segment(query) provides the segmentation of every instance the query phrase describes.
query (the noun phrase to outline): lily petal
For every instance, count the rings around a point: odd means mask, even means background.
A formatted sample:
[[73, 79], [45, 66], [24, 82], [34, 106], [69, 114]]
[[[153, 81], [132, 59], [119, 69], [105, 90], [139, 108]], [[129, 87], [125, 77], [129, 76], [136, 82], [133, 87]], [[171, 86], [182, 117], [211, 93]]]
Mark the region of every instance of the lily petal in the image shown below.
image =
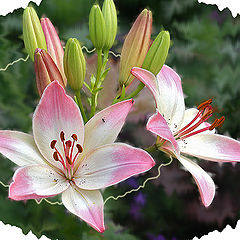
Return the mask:
[[153, 167], [155, 163], [151, 156], [146, 152], [141, 149], [130, 146], [126, 144], [120, 143], [113, 143], [115, 144], [110, 144], [100, 147], [95, 150], [91, 151], [81, 163], [76, 174], [76, 179], [74, 180], [77, 186], [84, 189], [91, 190], [103, 188], [110, 186], [126, 179], [132, 176], [146, 171]]
[[44, 160], [37, 147], [32, 136], [31, 135], [20, 132], [14, 131], [0, 131], [0, 153], [1, 153], [8, 158], [13, 162], [19, 166], [23, 166], [31, 164], [43, 164]]
[[170, 147], [172, 149], [168, 149], [172, 152], [178, 155], [179, 155], [180, 151], [179, 150], [178, 144], [175, 139], [166, 121], [161, 114], [157, 111], [157, 113], [151, 116], [148, 121], [147, 124], [147, 130], [153, 133], [166, 140], [171, 144]]
[[170, 128], [173, 132], [177, 130], [181, 124], [183, 117], [185, 109], [184, 98], [181, 84], [181, 80], [178, 74], [172, 69], [168, 66], [164, 65], [161, 70], [156, 77], [150, 72], [146, 70], [139, 68], [134, 67], [131, 71], [132, 74], [147, 86], [152, 93], [154, 97], [157, 107], [160, 113], [161, 113], [168, 123]]
[[104, 232], [105, 228], [104, 226], [103, 207], [103, 201], [101, 193], [97, 190], [93, 191], [89, 191], [80, 189], [75, 186], [72, 186], [62, 194], [62, 201], [65, 207], [72, 213], [76, 215], [86, 222], [95, 229], [100, 232]]
[[159, 108], [160, 112], [166, 120], [168, 122], [170, 129], [174, 132], [177, 130], [181, 123], [182, 122], [185, 110], [185, 106], [184, 99], [181, 82], [181, 79], [177, 73], [171, 68], [165, 65], [164, 65], [161, 70], [158, 74], [157, 77], [159, 88], [160, 96], [158, 102], [159, 100], [158, 110]]
[[158, 83], [156, 76], [152, 73], [151, 72], [141, 68], [135, 67], [134, 66], [131, 70], [131, 73], [139, 80], [150, 90], [153, 95], [157, 107], [160, 106], [160, 102], [159, 101], [160, 95]]
[[185, 139], [186, 144], [182, 145], [179, 143], [180, 148], [181, 152], [197, 157], [207, 160], [221, 162], [239, 162], [240, 160], [240, 142], [229, 137], [217, 134], [198, 134]]
[[36, 199], [54, 196], [66, 190], [69, 186], [69, 182], [59, 174], [50, 167], [46, 165], [42, 165], [36, 164], [38, 165], [32, 165], [20, 168], [16, 171], [13, 177], [13, 181], [9, 188], [9, 198], [16, 200]]
[[106, 108], [95, 115], [86, 123], [85, 128], [85, 135], [83, 151], [86, 153], [99, 146], [111, 143], [115, 141], [121, 129], [130, 110], [134, 102], [131, 98], [130, 100], [123, 101]]
[[200, 167], [189, 159], [185, 157], [182, 156], [178, 158], [178, 159], [189, 172], [191, 173], [195, 180], [199, 189], [200, 194], [202, 202], [206, 208], [207, 207], [212, 203], [215, 193], [215, 185], [211, 177]]
[[76, 134], [78, 138], [78, 144], [83, 145], [84, 135], [84, 127], [82, 117], [79, 109], [76, 104], [71, 97], [67, 96], [62, 86], [56, 81], [55, 81], [48, 85], [43, 94], [39, 104], [36, 109], [33, 118], [33, 133], [35, 141], [40, 151], [45, 158], [52, 164], [59, 167], [61, 166], [59, 162], [56, 162], [53, 158], [53, 154], [54, 150], [50, 148], [51, 140], [57, 140], [56, 147], [62, 154], [64, 152], [61, 140], [60, 139], [60, 133], [62, 130], [65, 134], [65, 140], [71, 139], [72, 134]]

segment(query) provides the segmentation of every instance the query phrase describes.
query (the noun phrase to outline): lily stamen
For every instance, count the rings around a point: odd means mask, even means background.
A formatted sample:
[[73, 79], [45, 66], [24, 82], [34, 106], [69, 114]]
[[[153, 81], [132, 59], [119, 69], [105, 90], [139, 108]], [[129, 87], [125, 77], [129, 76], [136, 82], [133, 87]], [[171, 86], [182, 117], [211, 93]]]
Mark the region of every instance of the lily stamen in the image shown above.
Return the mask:
[[[212, 106], [210, 104], [212, 103], [212, 99], [210, 99], [202, 103], [198, 106], [198, 110], [199, 110], [194, 118], [185, 126], [176, 133], [174, 135], [175, 139], [180, 139], [182, 140], [186, 138], [197, 134], [205, 131], [210, 130], [210, 131], [219, 126], [223, 123], [225, 118], [223, 117], [220, 118], [215, 120], [212, 125], [209, 126], [195, 131], [193, 131], [203, 123], [207, 121], [213, 114], [214, 111]], [[199, 120], [196, 122], [196, 121], [199, 117]], [[195, 121], [196, 123], [194, 124]]]
[[71, 137], [73, 138], [73, 142], [71, 150], [70, 157], [72, 159], [73, 150], [74, 146], [75, 143], [78, 139], [76, 134], [73, 134]]
[[209, 130], [212, 130], [217, 127], [222, 126], [223, 122], [225, 121], [225, 117], [223, 115], [220, 119], [216, 119], [209, 128]]
[[[59, 161], [62, 165], [64, 169], [66, 175], [68, 179], [71, 179], [71, 177], [73, 174], [73, 169], [74, 163], [79, 155], [79, 154], [83, 152], [83, 149], [81, 145], [79, 144], [74, 144], [77, 142], [78, 138], [76, 134], [72, 134], [71, 138], [72, 136], [73, 141], [71, 140], [65, 140], [65, 135], [63, 131], [61, 131], [60, 134], [60, 139], [62, 143], [64, 152], [62, 155], [57, 149], [56, 146], [57, 140], [52, 140], [50, 144], [50, 147], [56, 151], [53, 153], [53, 157], [55, 161]], [[75, 146], [77, 149], [77, 151], [73, 158], [73, 152]]]
[[58, 153], [56, 152], [54, 152], [53, 155], [53, 157], [55, 161], [59, 161]]
[[223, 124], [225, 120], [225, 117], [223, 116], [219, 119], [218, 126], [216, 127], [221, 127]]
[[210, 99], [200, 104], [197, 108], [199, 111], [202, 110], [203, 110], [209, 106], [211, 103], [212, 105], [212, 99]]
[[50, 145], [51, 148], [55, 150], [54, 154], [53, 152], [53, 157], [55, 161], [57, 161], [61, 162], [61, 163], [63, 166], [65, 170], [66, 168], [63, 157], [62, 156], [58, 150], [57, 150], [56, 146], [57, 140], [53, 140]]
[[69, 156], [66, 156], [66, 159], [69, 165], [72, 165], [72, 162]]
[[[199, 126], [204, 122], [208, 120], [212, 115], [212, 113], [208, 113], [210, 114], [205, 114], [203, 118], [202, 116], [201, 119], [195, 124], [193, 126], [182, 132], [182, 130], [179, 131], [180, 135], [179, 133], [175, 138], [180, 138], [185, 135], [191, 132]], [[189, 136], [188, 134], [187, 136]]]
[[72, 145], [72, 143], [69, 139], [68, 142], [67, 140], [65, 144], [66, 146], [66, 156], [69, 156], [70, 158], [69, 153], [70, 149]]
[[212, 103], [212, 99], [210, 99], [200, 104], [197, 108], [199, 110], [195, 117], [184, 127], [178, 131], [173, 135], [178, 136], [178, 134], [189, 128], [199, 117], [205, 121], [206, 121], [207, 114], [209, 114], [211, 110], [212, 112], [210, 113], [214, 113], [213, 112], [212, 108], [210, 104]]
[[194, 135], [195, 135], [202, 132], [209, 130], [209, 127], [208, 127], [201, 129], [193, 132], [184, 136], [179, 137], [180, 140], [182, 140]]
[[60, 138], [63, 143], [65, 140], [65, 135], [63, 131], [61, 131], [60, 134]]
[[176, 136], [181, 132], [183, 131], [192, 125], [197, 119], [198, 118], [201, 116], [201, 112], [199, 111], [193, 119], [194, 120], [192, 120], [184, 127], [178, 131], [174, 134]]
[[210, 131], [217, 127], [221, 126], [223, 123], [225, 119], [226, 118], [222, 116], [220, 119], [215, 119], [215, 121], [208, 127], [206, 127], [202, 129], [196, 131], [182, 137], [179, 138], [182, 140], [189, 137], [197, 134], [208, 130]]
[[73, 165], [78, 155], [83, 152], [83, 149], [81, 145], [79, 144], [76, 145], [76, 146], [78, 150], [78, 151], [75, 155], [72, 163]]

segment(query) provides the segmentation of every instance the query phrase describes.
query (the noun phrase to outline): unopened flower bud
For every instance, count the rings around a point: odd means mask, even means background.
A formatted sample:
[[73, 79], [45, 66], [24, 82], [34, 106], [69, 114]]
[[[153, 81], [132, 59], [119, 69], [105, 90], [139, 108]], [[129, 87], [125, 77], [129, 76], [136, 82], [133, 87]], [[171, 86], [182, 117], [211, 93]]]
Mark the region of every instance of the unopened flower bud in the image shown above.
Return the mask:
[[44, 34], [38, 17], [36, 12], [35, 12], [34, 8], [30, 7], [28, 7], [24, 10], [23, 15], [23, 38], [26, 50], [33, 62], [34, 60], [34, 53], [37, 47], [38, 48], [39, 48], [47, 50], [47, 47]]
[[106, 38], [105, 42], [104, 49], [109, 50], [112, 46], [115, 40], [115, 39], [117, 32], [117, 17], [116, 8], [114, 3], [113, 0], [105, 0], [103, 4], [102, 12], [104, 17], [106, 28]]
[[49, 19], [47, 18], [41, 18], [40, 20], [41, 24], [45, 37], [47, 46], [47, 50], [50, 55], [53, 59], [59, 70], [60, 71], [64, 81], [66, 87], [67, 81], [67, 80], [64, 73], [63, 61], [64, 51], [58, 35], [53, 25]]
[[165, 62], [165, 61], [167, 57], [170, 44], [170, 36], [168, 31], [161, 31], [156, 38], [152, 44], [144, 60], [142, 67], [143, 68], [150, 71], [155, 75], [157, 75], [160, 71]]
[[89, 17], [89, 30], [90, 38], [95, 48], [98, 50], [102, 49], [104, 47], [106, 38], [106, 30], [105, 21], [101, 10], [99, 6], [100, 5], [93, 5], [93, 6], [91, 9]]
[[65, 87], [65, 85], [62, 77], [60, 72], [57, 67], [52, 58], [47, 52], [46, 50], [41, 49], [37, 48], [34, 55], [34, 59], [36, 78], [36, 82], [38, 91], [40, 96], [41, 96], [44, 90], [47, 86], [49, 84], [53, 81], [56, 80], [64, 87]]
[[132, 81], [134, 78], [129, 71], [134, 67], [141, 67], [143, 63], [144, 59], [149, 48], [150, 42], [151, 33], [152, 25], [152, 14], [150, 10], [144, 9], [137, 18], [129, 32], [124, 42], [121, 55], [120, 62], [120, 66], [119, 81], [121, 86], [124, 85], [127, 87]]
[[81, 46], [78, 40], [74, 38], [70, 38], [67, 42], [65, 49], [64, 58], [64, 68], [65, 74], [68, 80], [68, 82], [71, 88], [75, 91], [77, 91], [81, 89], [83, 85], [85, 77], [86, 71], [86, 63], [85, 58], [82, 51]]

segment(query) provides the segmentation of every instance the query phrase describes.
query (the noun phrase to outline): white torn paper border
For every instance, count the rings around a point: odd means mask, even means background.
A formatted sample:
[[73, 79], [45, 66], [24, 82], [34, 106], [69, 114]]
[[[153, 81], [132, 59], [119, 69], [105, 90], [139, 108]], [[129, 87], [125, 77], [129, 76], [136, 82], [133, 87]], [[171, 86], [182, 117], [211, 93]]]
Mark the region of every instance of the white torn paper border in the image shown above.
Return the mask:
[[16, 240], [51, 240], [45, 236], [43, 236], [39, 239], [30, 231], [27, 235], [23, 234], [22, 229], [15, 226], [12, 226], [8, 224], [4, 224], [4, 223], [0, 221], [0, 237], [1, 239]]
[[214, 239], [221, 240], [236, 240], [240, 239], [240, 220], [239, 220], [236, 225], [235, 229], [231, 228], [232, 227], [228, 225], [222, 230], [224, 231], [220, 232], [216, 230], [212, 232], [208, 233], [208, 235], [202, 236], [200, 239], [196, 237], [193, 238], [193, 240], [216, 240]]
[[34, 2], [38, 5], [40, 4], [42, 0], [1, 0], [0, 15], [4, 16], [8, 14], [8, 13], [12, 13], [15, 10], [21, 8], [26, 8], [29, 2]]
[[[193, 240], [211, 240], [215, 239], [222, 240], [227, 240], [231, 239], [232, 240], [239, 239], [240, 233], [240, 219], [237, 224], [235, 229], [232, 229], [228, 224], [222, 232], [216, 231], [211, 232], [207, 235], [203, 236], [199, 239], [196, 237], [193, 238]], [[9, 225], [5, 225], [0, 220], [0, 237], [5, 237], [9, 240], [16, 240], [14, 239], [23, 240], [38, 240], [38, 239], [31, 231], [26, 235], [24, 235], [21, 229], [17, 227]], [[0, 15], [4, 16], [12, 12], [16, 9], [22, 8], [26, 8], [30, 1], [35, 2], [38, 6], [42, 0], [2, 0], [0, 11]], [[229, 8], [231, 12], [233, 17], [236, 17], [238, 13], [240, 16], [240, 0], [198, 0], [199, 3], [211, 4], [212, 5], [216, 4], [220, 11], [226, 8]], [[49, 238], [42, 236], [39, 240], [49, 240]]]
[[216, 4], [219, 10], [221, 11], [226, 8], [230, 8], [229, 9], [231, 12], [233, 17], [235, 18], [237, 15], [238, 13], [240, 16], [240, 0], [198, 0], [199, 3], [211, 4], [212, 5]]

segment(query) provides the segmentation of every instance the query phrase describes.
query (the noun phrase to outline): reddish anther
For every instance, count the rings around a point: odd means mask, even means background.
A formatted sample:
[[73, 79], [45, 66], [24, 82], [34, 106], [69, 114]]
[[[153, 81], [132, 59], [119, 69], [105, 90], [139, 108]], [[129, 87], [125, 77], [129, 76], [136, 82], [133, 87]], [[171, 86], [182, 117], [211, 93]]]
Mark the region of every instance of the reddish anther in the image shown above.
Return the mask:
[[211, 125], [209, 128], [209, 130], [213, 130], [214, 128], [218, 126], [219, 119], [215, 119], [215, 120]]
[[[214, 112], [213, 108], [210, 104], [212, 103], [212, 99], [210, 99], [202, 103], [198, 106], [198, 112], [192, 121], [189, 123], [184, 127], [177, 132], [175, 134], [175, 138], [178, 139], [178, 138], [182, 139], [182, 140], [197, 134], [201, 133], [205, 131], [210, 130], [210, 131], [217, 127], [222, 125], [225, 119], [224, 117], [219, 118], [221, 119], [216, 119], [211, 125], [200, 129], [197, 129], [202, 123], [206, 121], [211, 117]], [[193, 125], [193, 124], [196, 120], [198, 121]], [[198, 120], [197, 120], [198, 118], [200, 119]]]
[[51, 148], [54, 149], [56, 145], [57, 141], [58, 140], [53, 140], [50, 145]]
[[81, 153], [83, 152], [83, 149], [81, 145], [79, 144], [77, 144], [76, 147], [78, 148], [78, 152]]
[[67, 143], [66, 144], [67, 148], [70, 148], [72, 144], [73, 143], [69, 140], [65, 142]]
[[209, 111], [205, 112], [201, 118], [204, 122], [209, 116], [213, 114], [213, 110], [207, 110]]
[[207, 107], [212, 103], [212, 99], [210, 99], [200, 104], [197, 108], [199, 110], [203, 110]]
[[[58, 150], [56, 147], [57, 140], [52, 140], [50, 146], [50, 147], [56, 151], [53, 153], [53, 157], [55, 161], [59, 161], [63, 166], [63, 167], [68, 175], [70, 174], [71, 175], [72, 168], [74, 167], [74, 163], [77, 158], [79, 154], [83, 152], [83, 149], [81, 145], [79, 144], [75, 144], [75, 143], [78, 139], [78, 138], [76, 134], [72, 134], [71, 138], [72, 136], [73, 141], [71, 140], [65, 140], [65, 135], [63, 131], [60, 132], [60, 137], [64, 151], [63, 152], [59, 151]], [[75, 146], [77, 149], [77, 151], [75, 151], [75, 155], [73, 155]]]
[[65, 141], [65, 135], [63, 131], [61, 131], [60, 136], [60, 138], [62, 142]]
[[77, 141], [78, 139], [76, 134], [74, 134], [70, 137], [72, 137], [74, 141]]
[[72, 165], [72, 162], [69, 156], [66, 156], [66, 159], [69, 165]]
[[213, 123], [209, 128], [209, 130], [212, 130], [217, 127], [222, 126], [223, 122], [225, 121], [225, 117], [223, 115], [220, 119], [216, 119]]
[[54, 152], [53, 155], [53, 157], [55, 161], [59, 161], [58, 153], [56, 152]]
[[218, 126], [219, 127], [221, 127], [223, 124], [225, 120], [225, 117], [223, 116], [219, 119]]

